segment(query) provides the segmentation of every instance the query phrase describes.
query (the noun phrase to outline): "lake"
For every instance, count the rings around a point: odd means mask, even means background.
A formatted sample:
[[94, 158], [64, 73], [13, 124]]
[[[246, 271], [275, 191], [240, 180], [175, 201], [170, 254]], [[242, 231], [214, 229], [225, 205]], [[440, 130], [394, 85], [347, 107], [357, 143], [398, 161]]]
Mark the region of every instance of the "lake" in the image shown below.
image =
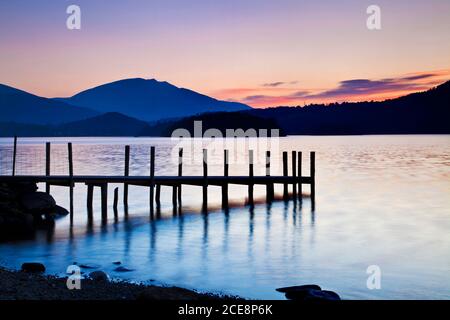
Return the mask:
[[[260, 200], [252, 207], [245, 205], [247, 187], [230, 186], [231, 207], [227, 213], [220, 209], [221, 193], [219, 187], [209, 187], [209, 210], [206, 215], [201, 212], [201, 187], [184, 187], [182, 213], [174, 217], [171, 205], [171, 187], [162, 187], [161, 218], [149, 220], [149, 189], [144, 187], [130, 187], [128, 217], [125, 218], [120, 185], [119, 217], [115, 220], [112, 212], [112, 196], [114, 185], [109, 186], [109, 214], [107, 223], [101, 223], [99, 191], [94, 192], [94, 226], [87, 224], [86, 189], [85, 185], [76, 185], [74, 225], [70, 227], [69, 216], [57, 220], [53, 232], [41, 231], [34, 240], [0, 243], [0, 265], [18, 269], [25, 260], [45, 263], [49, 274], [63, 275], [71, 263], [95, 264], [114, 278], [177, 286], [260, 299], [284, 299], [283, 295], [275, 291], [277, 287], [313, 283], [336, 292], [344, 299], [450, 299], [450, 135], [376, 135], [370, 136], [292, 136], [270, 141], [273, 158], [273, 174], [281, 174], [280, 160], [282, 151], [304, 151], [304, 175], [309, 175], [309, 151], [316, 151], [316, 196], [315, 211], [311, 210], [308, 186], [304, 186], [305, 197], [302, 203], [277, 201], [269, 205]], [[43, 174], [45, 166], [45, 141], [52, 141], [52, 174], [67, 174], [67, 141], [73, 142], [75, 174], [102, 174], [121, 175], [123, 171], [124, 145], [131, 145], [131, 175], [149, 175], [149, 146], [156, 146], [156, 175], [177, 175], [175, 159], [179, 143], [168, 138], [21, 138], [18, 145], [17, 174]], [[183, 175], [202, 175], [201, 148], [209, 148], [209, 175], [221, 175], [223, 148], [236, 139], [192, 139], [187, 142], [193, 149], [185, 152]], [[258, 159], [263, 159], [267, 141], [241, 139], [242, 146], [229, 148], [234, 161], [230, 165], [230, 175], [247, 175], [246, 149], [255, 149]], [[0, 143], [0, 174], [11, 174], [11, 139], [1, 138]], [[381, 271], [381, 289], [367, 289], [367, 267], [377, 265]], [[52, 187], [51, 192], [59, 205], [69, 208], [68, 188]], [[114, 260], [135, 271], [123, 273], [114, 271]], [[255, 175], [264, 175], [264, 163], [256, 161]], [[255, 187], [255, 198], [264, 199], [265, 187]], [[276, 192], [281, 195], [282, 187], [277, 185]]]

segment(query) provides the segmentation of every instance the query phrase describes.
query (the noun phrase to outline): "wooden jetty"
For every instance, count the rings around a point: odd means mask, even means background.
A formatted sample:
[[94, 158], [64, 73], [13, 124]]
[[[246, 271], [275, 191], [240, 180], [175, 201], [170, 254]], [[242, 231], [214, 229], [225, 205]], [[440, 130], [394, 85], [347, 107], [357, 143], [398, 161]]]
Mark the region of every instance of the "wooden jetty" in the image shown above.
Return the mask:
[[[222, 190], [222, 204], [223, 208], [228, 208], [228, 188], [230, 184], [248, 186], [248, 204], [253, 205], [253, 193], [255, 184], [266, 186], [266, 200], [271, 203], [274, 199], [274, 184], [283, 184], [283, 200], [289, 200], [288, 186], [292, 184], [292, 196], [294, 200], [302, 201], [302, 184], [310, 185], [312, 210], [314, 210], [315, 196], [315, 152], [310, 152], [310, 176], [302, 176], [302, 152], [292, 151], [291, 156], [291, 176], [288, 172], [288, 152], [284, 151], [282, 155], [283, 163], [282, 176], [271, 176], [271, 151], [266, 151], [266, 171], [264, 176], [254, 176], [254, 151], [249, 149], [248, 170], [248, 176], [229, 176], [229, 150], [224, 150], [223, 176], [208, 176], [208, 156], [207, 149], [203, 149], [203, 176], [183, 176], [183, 148], [179, 149], [178, 158], [178, 176], [155, 176], [155, 147], [151, 146], [149, 155], [150, 171], [148, 176], [130, 176], [130, 146], [125, 146], [124, 174], [115, 176], [89, 175], [75, 175], [73, 169], [72, 143], [67, 143], [69, 175], [51, 175], [50, 169], [51, 157], [51, 146], [49, 142], [46, 143], [46, 152], [45, 175], [16, 175], [16, 166], [17, 138], [14, 138], [12, 175], [0, 175], [0, 182], [24, 182], [45, 183], [48, 194], [51, 186], [64, 186], [69, 188], [70, 206], [70, 219], [73, 223], [73, 190], [76, 184], [85, 184], [87, 188], [87, 200], [88, 218], [92, 220], [93, 210], [93, 196], [94, 186], [101, 189], [101, 206], [102, 218], [107, 218], [108, 190], [108, 184], [123, 184], [123, 203], [126, 209], [128, 205], [128, 185], [150, 187], [149, 203], [151, 216], [153, 216], [156, 207], [160, 207], [161, 186], [168, 186], [172, 188], [172, 201], [174, 209], [181, 205], [182, 195], [182, 186], [202, 186], [203, 211], [207, 211], [208, 195], [208, 186], [219, 186]], [[114, 199], [113, 203], [115, 216], [117, 216], [118, 192], [117, 187], [114, 191]]]

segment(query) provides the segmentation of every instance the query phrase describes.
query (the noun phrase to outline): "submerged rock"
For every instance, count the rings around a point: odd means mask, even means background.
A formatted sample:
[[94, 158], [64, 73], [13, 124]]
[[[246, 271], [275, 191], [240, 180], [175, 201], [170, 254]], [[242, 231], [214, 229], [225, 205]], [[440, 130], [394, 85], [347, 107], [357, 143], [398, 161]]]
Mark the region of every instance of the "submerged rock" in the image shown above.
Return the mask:
[[85, 269], [99, 269], [100, 267], [100, 265], [94, 264], [80, 264], [79, 267]]
[[322, 290], [320, 286], [312, 284], [307, 284], [309, 285], [303, 285], [286, 287], [278, 288], [277, 287], [276, 291], [284, 293], [291, 292], [295, 292], [309, 290], [311, 289], [316, 290]]
[[131, 269], [130, 269], [123, 266], [120, 266], [116, 268], [115, 267], [114, 271], [119, 272], [130, 272], [135, 270]]
[[341, 300], [338, 294], [332, 291], [323, 290], [317, 285], [301, 285], [299, 286], [286, 287], [275, 289], [278, 291], [284, 293], [287, 299], [301, 301], [332, 301]]
[[28, 262], [30, 263], [23, 263], [21, 267], [22, 272], [38, 273], [42, 273], [46, 270], [44, 265], [40, 263], [32, 262]]

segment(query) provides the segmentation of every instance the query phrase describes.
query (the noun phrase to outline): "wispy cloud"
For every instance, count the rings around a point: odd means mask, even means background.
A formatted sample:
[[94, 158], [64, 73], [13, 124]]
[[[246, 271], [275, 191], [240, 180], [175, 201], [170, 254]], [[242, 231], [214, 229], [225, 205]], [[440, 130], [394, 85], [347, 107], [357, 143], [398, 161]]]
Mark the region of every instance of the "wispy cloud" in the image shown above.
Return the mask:
[[450, 75], [450, 70], [439, 70], [428, 72], [418, 72], [399, 76], [391, 78], [375, 79], [348, 79], [339, 82], [336, 87], [328, 89], [310, 89], [288, 88], [282, 86], [288, 82], [282, 82], [266, 83], [263, 88], [247, 88], [244, 90], [232, 89], [228, 92], [240, 93], [240, 97], [233, 97], [233, 99], [257, 107], [262, 106], [295, 105], [307, 103], [320, 103], [348, 101], [381, 100], [395, 97], [412, 92], [426, 90], [449, 79]]
[[298, 83], [298, 81], [291, 81], [287, 82], [283, 81], [279, 81], [277, 82], [265, 83], [261, 85], [264, 87], [278, 87], [286, 85], [293, 85]]

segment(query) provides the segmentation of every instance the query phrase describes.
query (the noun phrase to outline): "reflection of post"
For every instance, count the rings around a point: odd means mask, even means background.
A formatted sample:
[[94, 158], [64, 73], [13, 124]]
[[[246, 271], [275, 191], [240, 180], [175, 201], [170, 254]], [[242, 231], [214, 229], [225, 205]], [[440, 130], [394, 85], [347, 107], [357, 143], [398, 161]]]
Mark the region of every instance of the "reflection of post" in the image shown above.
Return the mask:
[[207, 161], [207, 149], [203, 149], [203, 178], [204, 176], [203, 183], [203, 211], [207, 211], [207, 186], [208, 188], [207, 181], [208, 172]]
[[[274, 184], [272, 183], [267, 183], [266, 188], [266, 198], [267, 202], [269, 202], [273, 201], [274, 197]], [[267, 177], [270, 176], [271, 160], [271, 153], [270, 151], [266, 151], [266, 175]]]
[[[287, 177], [288, 173], [288, 154], [285, 150], [283, 153], [283, 176], [286, 177]], [[288, 184], [285, 182], [283, 185], [283, 198], [284, 200], [288, 200]]]
[[69, 171], [69, 187], [70, 207], [70, 219], [71, 225], [73, 222], [73, 209], [74, 211], [73, 204], [73, 190], [74, 186], [73, 177], [73, 163], [72, 148], [72, 144], [70, 141], [68, 144], [68, 151]]
[[93, 217], [93, 197], [94, 185], [90, 184], [87, 184], [87, 205], [88, 217], [88, 221], [92, 221]]
[[17, 147], [17, 136], [14, 136], [13, 152], [13, 156], [12, 171], [12, 175], [15, 176], [16, 167], [16, 163]]
[[298, 173], [297, 171], [298, 177], [298, 195], [300, 202], [302, 199], [302, 152], [298, 152], [298, 158], [297, 156], [298, 166]]
[[254, 175], [254, 166], [253, 161], [254, 163], [254, 157], [253, 150], [249, 150], [249, 175], [250, 181], [248, 187], [248, 191], [249, 203], [252, 205], [254, 201], [253, 196], [253, 183], [252, 179]]
[[312, 210], [314, 210], [315, 206], [315, 152], [311, 152], [310, 155], [310, 167], [311, 185], [311, 198]]
[[[45, 171], [46, 176], [50, 176], [50, 165], [51, 147], [50, 142], [47, 142], [46, 145], [46, 173]], [[46, 186], [46, 193], [49, 194], [50, 192], [50, 185], [47, 181]]]
[[[227, 208], [228, 206], [228, 183], [226, 182], [224, 182], [222, 186], [222, 206], [223, 208]], [[226, 148], [224, 151], [224, 177], [227, 177], [229, 174], [229, 152]]]
[[160, 198], [161, 190], [161, 186], [162, 185], [158, 184], [156, 186], [156, 191], [155, 200], [157, 208], [157, 210], [160, 206]]
[[114, 190], [114, 200], [113, 204], [114, 216], [116, 220], [118, 216], [118, 193], [119, 189], [117, 186]]
[[[173, 203], [174, 214], [176, 214], [177, 203], [177, 199], [180, 199], [181, 198], [181, 194], [177, 195], [178, 192], [181, 192], [181, 182], [179, 185], [174, 182], [172, 188], [172, 205]], [[178, 176], [181, 176], [182, 172], [182, 155], [183, 151], [180, 147], [178, 155]]]
[[101, 189], [101, 206], [102, 216], [102, 220], [106, 220], [107, 218], [107, 203], [108, 189], [108, 185], [107, 183], [103, 183], [100, 187]]
[[[125, 161], [124, 174], [125, 176], [129, 176], [129, 171], [130, 153], [130, 146], [128, 145], [126, 146], [125, 147]], [[126, 183], [124, 183], [124, 198], [123, 200], [124, 206], [128, 206], [128, 184]]]
[[150, 149], [150, 201], [150, 211], [151, 217], [153, 217], [154, 211], [154, 184], [155, 164], [155, 148], [153, 145]]
[[296, 159], [296, 155], [297, 155], [296, 151], [292, 151], [292, 169], [293, 185], [292, 183], [293, 196], [294, 202], [297, 198], [297, 187], [296, 170], [297, 169], [296, 166], [297, 166]]

